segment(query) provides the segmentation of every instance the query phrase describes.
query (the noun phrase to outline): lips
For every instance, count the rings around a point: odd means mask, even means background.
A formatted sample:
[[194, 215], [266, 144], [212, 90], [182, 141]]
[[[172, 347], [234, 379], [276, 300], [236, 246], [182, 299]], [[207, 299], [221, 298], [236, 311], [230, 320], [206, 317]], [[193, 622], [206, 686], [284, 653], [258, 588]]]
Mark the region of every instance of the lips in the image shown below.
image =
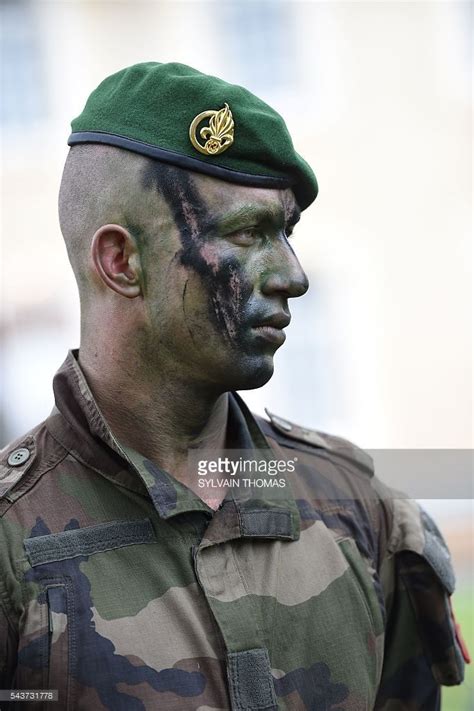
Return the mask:
[[281, 312], [261, 318], [252, 328], [255, 334], [260, 338], [277, 346], [277, 347], [283, 344], [286, 339], [286, 336], [283, 330], [290, 322], [291, 318], [288, 314]]
[[254, 328], [261, 327], [271, 327], [277, 329], [282, 329], [289, 325], [291, 319], [290, 315], [283, 312], [277, 313], [263, 318], [253, 325]]

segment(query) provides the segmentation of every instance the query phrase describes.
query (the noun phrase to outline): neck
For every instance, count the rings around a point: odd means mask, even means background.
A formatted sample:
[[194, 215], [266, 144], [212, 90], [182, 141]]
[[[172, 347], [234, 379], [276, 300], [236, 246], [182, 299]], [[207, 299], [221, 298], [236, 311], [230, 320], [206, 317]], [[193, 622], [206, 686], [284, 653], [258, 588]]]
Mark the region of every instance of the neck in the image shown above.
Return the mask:
[[147, 363], [142, 363], [139, 356], [131, 351], [130, 345], [123, 343], [113, 347], [81, 345], [79, 361], [90, 388], [112, 432], [121, 443], [132, 448], [194, 489], [193, 482], [186, 481], [186, 464], [189, 449], [220, 449], [225, 446], [228, 404], [227, 393], [218, 392], [201, 384], [188, 382], [174, 369], [167, 366], [150, 368]]

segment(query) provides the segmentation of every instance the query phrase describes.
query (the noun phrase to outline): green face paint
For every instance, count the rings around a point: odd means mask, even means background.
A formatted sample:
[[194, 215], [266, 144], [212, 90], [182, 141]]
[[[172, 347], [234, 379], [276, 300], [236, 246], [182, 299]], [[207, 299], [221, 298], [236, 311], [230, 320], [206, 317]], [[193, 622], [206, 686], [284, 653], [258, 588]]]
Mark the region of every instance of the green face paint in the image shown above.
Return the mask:
[[[179, 271], [182, 287], [179, 304], [175, 296], [175, 317], [183, 317], [193, 349], [208, 352], [212, 348], [211, 362], [226, 363], [227, 374], [246, 374], [253, 384], [238, 387], [257, 387], [255, 380], [262, 384], [272, 375], [274, 351], [286, 340], [282, 329], [289, 323], [288, 298], [305, 293], [307, 281], [286, 238], [285, 229], [289, 213], [279, 191], [244, 188], [213, 179], [199, 177], [196, 181], [192, 174], [161, 164], [151, 164], [144, 176], [144, 188], [155, 189], [165, 199], [176, 224], [179, 247], [168, 269]], [[289, 190], [285, 200], [293, 207], [292, 222], [297, 220], [297, 208]]]

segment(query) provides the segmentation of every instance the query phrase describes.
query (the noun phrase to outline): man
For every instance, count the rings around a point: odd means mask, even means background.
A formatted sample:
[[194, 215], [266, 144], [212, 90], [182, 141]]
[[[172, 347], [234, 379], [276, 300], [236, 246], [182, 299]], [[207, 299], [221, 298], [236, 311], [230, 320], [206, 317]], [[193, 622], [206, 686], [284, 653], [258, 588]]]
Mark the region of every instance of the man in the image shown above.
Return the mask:
[[321, 709], [438, 709], [441, 685], [462, 682], [463, 661], [448, 602], [454, 586], [449, 554], [435, 525], [411, 500], [397, 498], [374, 478], [369, 457], [346, 441], [307, 430], [271, 414], [269, 422], [253, 416], [234, 391], [259, 387], [272, 376], [274, 352], [284, 343], [289, 299], [304, 295], [309, 284], [288, 240], [296, 221], [318, 194], [312, 169], [296, 154], [281, 116], [249, 92], [179, 64], [147, 63], [133, 66], [107, 78], [91, 95], [82, 114], [75, 120], [59, 198], [60, 223], [79, 288], [81, 307], [81, 349], [70, 353], [54, 380], [56, 406], [48, 419], [4, 451], [1, 485], [1, 680], [3, 689], [57, 690], [59, 709], [110, 710], [245, 711]]

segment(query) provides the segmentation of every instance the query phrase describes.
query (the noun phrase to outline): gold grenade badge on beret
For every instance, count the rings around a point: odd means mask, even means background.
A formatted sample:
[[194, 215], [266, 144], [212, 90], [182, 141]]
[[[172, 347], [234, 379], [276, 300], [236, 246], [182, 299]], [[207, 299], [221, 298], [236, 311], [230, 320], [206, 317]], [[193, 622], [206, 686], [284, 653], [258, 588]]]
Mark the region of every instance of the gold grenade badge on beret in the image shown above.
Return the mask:
[[[207, 110], [197, 115], [193, 120], [190, 126], [189, 133], [190, 140], [195, 149], [201, 153], [207, 155], [217, 155], [228, 149], [234, 141], [234, 123], [232, 113], [226, 102], [223, 109], [217, 110]], [[199, 124], [209, 118], [209, 125], [202, 127], [199, 131], [199, 137], [205, 141], [204, 145], [199, 142], [196, 134]]]

